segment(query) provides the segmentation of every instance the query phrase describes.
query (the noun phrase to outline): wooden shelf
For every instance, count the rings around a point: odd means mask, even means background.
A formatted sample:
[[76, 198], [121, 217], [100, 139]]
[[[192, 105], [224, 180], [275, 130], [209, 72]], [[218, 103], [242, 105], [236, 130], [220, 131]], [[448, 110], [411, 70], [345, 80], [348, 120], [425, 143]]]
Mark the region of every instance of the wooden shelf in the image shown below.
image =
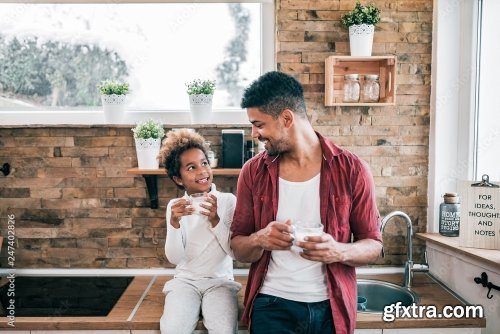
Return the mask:
[[[386, 56], [357, 57], [345, 56], [331, 56], [325, 59], [325, 106], [386, 106], [395, 105], [396, 101], [395, 89], [396, 73], [397, 57], [392, 55]], [[361, 87], [363, 86], [365, 74], [375, 74], [379, 75], [380, 91], [380, 98], [379, 102], [373, 103], [363, 102], [349, 103], [343, 102], [344, 74], [359, 74]]]
[[[157, 181], [158, 175], [167, 175], [166, 170], [164, 169], [146, 169], [132, 168], [127, 170], [127, 174], [136, 175], [141, 175], [145, 178], [148, 193], [150, 200], [150, 208], [154, 209], [158, 208], [158, 196]], [[232, 168], [228, 169], [220, 168], [213, 168], [212, 171], [214, 176], [238, 176], [241, 170], [241, 169]]]

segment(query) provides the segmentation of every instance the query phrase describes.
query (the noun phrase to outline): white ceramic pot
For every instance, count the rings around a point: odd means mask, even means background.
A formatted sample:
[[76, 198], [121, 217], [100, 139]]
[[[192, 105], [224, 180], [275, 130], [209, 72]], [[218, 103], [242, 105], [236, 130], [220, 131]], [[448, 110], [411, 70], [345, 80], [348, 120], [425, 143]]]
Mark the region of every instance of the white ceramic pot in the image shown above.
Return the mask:
[[101, 99], [105, 118], [105, 122], [114, 124], [119, 123], [123, 120], [125, 112], [126, 99], [126, 95], [120, 95], [113, 94], [109, 95], [101, 95]]
[[152, 139], [154, 138], [143, 139], [135, 138], [136, 152], [137, 153], [138, 167], [140, 169], [159, 169], [159, 159], [158, 157], [161, 145], [161, 139]]
[[191, 122], [194, 124], [210, 124], [212, 116], [212, 103], [213, 95], [201, 94], [197, 95], [191, 95], [189, 96], [191, 116]]
[[372, 52], [373, 41], [374, 31], [374, 25], [360, 24], [362, 25], [353, 25], [349, 27], [349, 34], [350, 48], [351, 56], [371, 56]]

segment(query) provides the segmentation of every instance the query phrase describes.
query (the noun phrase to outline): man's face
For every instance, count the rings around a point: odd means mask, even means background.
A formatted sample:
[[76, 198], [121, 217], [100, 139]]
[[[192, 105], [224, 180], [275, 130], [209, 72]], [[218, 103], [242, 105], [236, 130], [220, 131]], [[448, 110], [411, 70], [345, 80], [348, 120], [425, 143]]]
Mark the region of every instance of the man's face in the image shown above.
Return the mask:
[[257, 139], [263, 143], [265, 148], [269, 155], [274, 156], [279, 155], [277, 154], [288, 152], [290, 147], [286, 130], [283, 124], [283, 120], [281, 114], [276, 120], [270, 115], [262, 112], [257, 108], [247, 108], [247, 113], [249, 120], [252, 125], [252, 137]]

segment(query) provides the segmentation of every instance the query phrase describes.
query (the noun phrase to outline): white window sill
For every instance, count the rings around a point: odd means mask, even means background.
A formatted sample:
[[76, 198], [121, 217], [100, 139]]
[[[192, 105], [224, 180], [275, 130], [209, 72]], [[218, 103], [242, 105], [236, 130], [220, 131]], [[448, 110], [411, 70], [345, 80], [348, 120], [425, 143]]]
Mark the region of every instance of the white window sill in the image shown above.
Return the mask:
[[[110, 124], [105, 121], [103, 110], [94, 110], [92, 111], [0, 111], [0, 125], [51, 125], [74, 124], [94, 125], [105, 124]], [[189, 111], [131, 111], [126, 111], [122, 121], [115, 125], [124, 124], [135, 124], [140, 121], [151, 118], [159, 120], [164, 124], [179, 125], [191, 124], [190, 115]], [[240, 109], [232, 110], [214, 110], [212, 114], [212, 120], [210, 124], [222, 125], [227, 124], [236, 125], [234, 124], [250, 125], [246, 112]]]

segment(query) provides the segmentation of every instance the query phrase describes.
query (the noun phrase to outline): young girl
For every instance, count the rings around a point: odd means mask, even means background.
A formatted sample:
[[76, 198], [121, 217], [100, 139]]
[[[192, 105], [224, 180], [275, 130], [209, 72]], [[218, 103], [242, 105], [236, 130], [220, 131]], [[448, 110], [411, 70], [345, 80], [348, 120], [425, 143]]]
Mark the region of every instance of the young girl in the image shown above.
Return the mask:
[[[204, 138], [198, 134], [187, 130], [170, 131], [163, 143], [160, 155], [169, 176], [178, 187], [185, 190], [184, 197], [169, 201], [166, 212], [167, 233], [165, 247], [166, 256], [170, 262], [176, 265], [176, 273], [173, 279], [166, 283], [163, 291], [166, 295], [164, 311], [160, 321], [161, 334], [191, 334], [195, 328], [201, 312], [204, 324], [210, 333], [235, 333], [237, 329], [238, 306], [237, 294], [242, 285], [234, 281], [229, 236], [229, 230], [236, 202], [234, 194], [218, 192], [212, 183], [213, 175], [208, 162]], [[204, 193], [204, 203], [199, 205], [203, 208], [196, 214], [189, 196], [196, 193]]]

